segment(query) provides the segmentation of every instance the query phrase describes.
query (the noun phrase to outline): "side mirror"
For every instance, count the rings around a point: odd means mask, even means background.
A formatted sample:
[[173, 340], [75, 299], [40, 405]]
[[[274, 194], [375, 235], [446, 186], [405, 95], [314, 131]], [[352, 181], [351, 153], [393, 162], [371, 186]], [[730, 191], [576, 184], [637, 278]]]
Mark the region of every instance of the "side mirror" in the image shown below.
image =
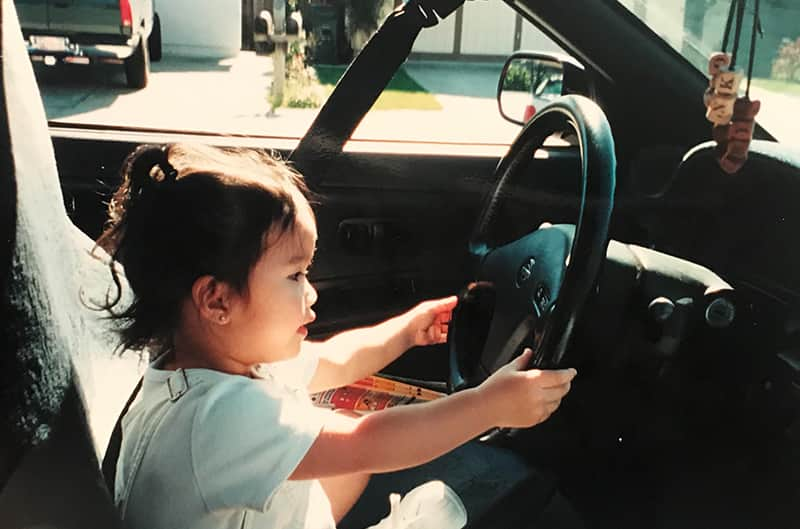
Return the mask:
[[498, 107], [502, 117], [515, 124], [524, 125], [543, 107], [561, 95], [576, 92], [569, 87], [585, 84], [585, 73], [582, 66], [570, 57], [554, 53], [516, 52], [506, 61], [499, 80], [497, 93]]

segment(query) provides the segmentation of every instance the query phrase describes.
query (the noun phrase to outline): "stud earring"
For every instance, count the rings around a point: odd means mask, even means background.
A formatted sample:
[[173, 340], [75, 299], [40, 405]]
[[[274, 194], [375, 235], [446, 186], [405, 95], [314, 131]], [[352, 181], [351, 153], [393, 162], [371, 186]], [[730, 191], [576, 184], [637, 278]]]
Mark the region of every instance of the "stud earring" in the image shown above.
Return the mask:
[[218, 320], [220, 324], [226, 324], [228, 321], [228, 317], [224, 314], [220, 314]]

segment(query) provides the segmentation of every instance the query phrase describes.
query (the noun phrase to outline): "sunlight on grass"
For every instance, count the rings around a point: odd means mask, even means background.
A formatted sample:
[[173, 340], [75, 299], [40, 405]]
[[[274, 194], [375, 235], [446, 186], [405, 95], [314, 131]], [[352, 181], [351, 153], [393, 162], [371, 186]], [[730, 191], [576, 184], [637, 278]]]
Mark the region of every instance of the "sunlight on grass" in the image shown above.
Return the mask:
[[752, 85], [763, 89], [788, 95], [795, 95], [800, 96], [800, 83], [772, 79], [756, 78], [752, 78]]
[[[411, 77], [406, 72], [402, 66], [396, 73], [376, 102], [372, 109], [383, 110], [395, 110], [399, 109], [416, 110], [441, 110], [442, 107], [434, 96], [428, 92]], [[326, 90], [326, 96], [333, 91], [335, 85], [344, 73], [346, 66], [332, 65], [314, 65], [318, 79]]]

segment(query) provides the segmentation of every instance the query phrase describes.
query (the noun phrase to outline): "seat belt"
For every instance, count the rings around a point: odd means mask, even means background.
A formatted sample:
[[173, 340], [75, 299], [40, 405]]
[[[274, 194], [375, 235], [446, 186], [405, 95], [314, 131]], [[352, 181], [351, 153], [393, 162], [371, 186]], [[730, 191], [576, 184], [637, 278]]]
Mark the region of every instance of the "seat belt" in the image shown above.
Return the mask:
[[122, 422], [129, 409], [141, 390], [143, 383], [143, 377], [141, 377], [138, 382], [122, 410], [116, 422], [109, 441], [102, 463], [102, 471], [107, 488], [111, 496], [115, 503], [115, 484], [117, 464], [121, 448], [122, 436]]
[[388, 16], [376, 33], [369, 40], [354, 61], [349, 66], [320, 110], [309, 128], [288, 159], [304, 174], [313, 176], [315, 184], [329, 172], [331, 159], [342, 152], [345, 144], [400, 66], [407, 58], [420, 31], [424, 28], [434, 26], [458, 9], [466, 0], [409, 0], [406, 4]]

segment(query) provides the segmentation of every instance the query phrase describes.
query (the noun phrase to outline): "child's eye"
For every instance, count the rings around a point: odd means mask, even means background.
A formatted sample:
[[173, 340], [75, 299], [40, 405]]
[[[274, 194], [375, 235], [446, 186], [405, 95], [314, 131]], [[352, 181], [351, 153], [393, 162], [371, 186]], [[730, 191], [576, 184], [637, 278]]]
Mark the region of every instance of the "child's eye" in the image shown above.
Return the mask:
[[302, 277], [307, 276], [308, 272], [308, 270], [302, 270], [304, 271], [299, 271], [289, 276], [290, 279], [294, 281], [299, 281]]

